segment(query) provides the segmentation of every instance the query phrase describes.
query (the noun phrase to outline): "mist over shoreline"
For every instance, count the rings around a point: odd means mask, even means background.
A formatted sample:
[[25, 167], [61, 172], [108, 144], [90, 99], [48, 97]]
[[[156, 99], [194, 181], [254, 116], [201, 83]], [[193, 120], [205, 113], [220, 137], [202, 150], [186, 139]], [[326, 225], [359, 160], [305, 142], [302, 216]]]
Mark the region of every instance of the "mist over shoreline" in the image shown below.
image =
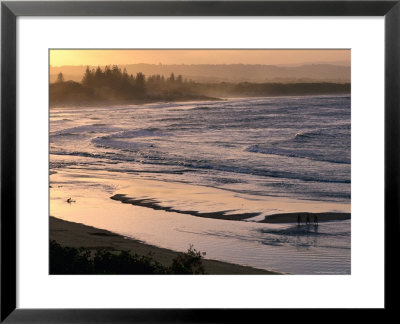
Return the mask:
[[[135, 64], [117, 65], [122, 69], [126, 69], [128, 74], [135, 74], [140, 72], [146, 75], [153, 75], [158, 74], [166, 77], [173, 73], [181, 75], [184, 78], [203, 83], [224, 82], [252, 82], [257, 83], [276, 82], [280, 83], [307, 82], [320, 82], [349, 83], [351, 79], [351, 69], [349, 65], [343, 65], [338, 63], [332, 64], [326, 63], [294, 65], [295, 66], [277, 65], [245, 64], [176, 64], [172, 65], [139, 63]], [[65, 80], [69, 80], [80, 82], [87, 66], [83, 65], [75, 66], [68, 65], [64, 66], [50, 66], [50, 83], [55, 82], [59, 73], [63, 73]], [[99, 66], [89, 66], [89, 68], [96, 68]], [[99, 67], [104, 68], [105, 64]]]

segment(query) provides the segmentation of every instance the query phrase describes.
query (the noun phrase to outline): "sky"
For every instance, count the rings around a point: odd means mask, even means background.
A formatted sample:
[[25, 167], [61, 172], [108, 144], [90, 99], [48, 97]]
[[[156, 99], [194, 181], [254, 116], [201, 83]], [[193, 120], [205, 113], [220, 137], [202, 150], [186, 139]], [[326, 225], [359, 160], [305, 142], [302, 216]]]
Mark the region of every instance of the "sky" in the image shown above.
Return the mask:
[[171, 65], [172, 64], [254, 64], [277, 65], [283, 65], [319, 63], [333, 63], [340, 62], [350, 64], [351, 50], [256, 50], [181, 50], [137, 50], [126, 49], [124, 50], [70, 50], [52, 49], [50, 52], [50, 65], [54, 66], [75, 65], [121, 65], [142, 63]]

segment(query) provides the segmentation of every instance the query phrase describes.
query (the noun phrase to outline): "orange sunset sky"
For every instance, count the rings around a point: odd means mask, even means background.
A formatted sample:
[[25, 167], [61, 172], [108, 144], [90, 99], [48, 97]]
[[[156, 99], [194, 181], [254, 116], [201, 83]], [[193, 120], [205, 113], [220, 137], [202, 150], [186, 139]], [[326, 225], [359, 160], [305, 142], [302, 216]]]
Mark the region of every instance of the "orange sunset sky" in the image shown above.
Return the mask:
[[275, 65], [313, 63], [335, 63], [350, 64], [351, 51], [339, 49], [335, 50], [233, 50], [148, 50], [76, 50], [52, 49], [50, 52], [50, 65], [54, 66], [73, 65], [104, 65], [115, 64], [119, 65], [126, 64], [146, 63], [151, 64], [258, 64]]

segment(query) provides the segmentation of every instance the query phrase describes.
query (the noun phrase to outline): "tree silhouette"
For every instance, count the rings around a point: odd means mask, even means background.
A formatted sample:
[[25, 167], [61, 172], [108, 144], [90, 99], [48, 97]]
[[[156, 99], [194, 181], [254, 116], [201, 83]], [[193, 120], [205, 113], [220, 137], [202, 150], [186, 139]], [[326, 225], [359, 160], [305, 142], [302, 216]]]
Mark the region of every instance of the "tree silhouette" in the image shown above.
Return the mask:
[[60, 83], [64, 82], [64, 78], [63, 73], [60, 72], [57, 77], [57, 81], [55, 82]]
[[166, 77], [160, 74], [151, 75], [147, 77], [140, 72], [135, 75], [129, 74], [126, 68], [122, 70], [116, 65], [108, 65], [103, 68], [99, 66], [95, 68], [86, 67], [81, 83], [70, 81], [65, 81], [63, 73], [58, 73], [55, 83], [50, 84], [50, 104], [99, 103], [116, 103], [142, 101], [166, 101], [209, 100], [218, 97], [235, 97], [239, 96], [248, 97], [274, 96], [281, 95], [308, 95], [342, 93], [349, 93], [351, 89], [350, 83], [339, 84], [331, 83], [254, 83], [245, 82], [237, 83], [226, 82], [200, 83], [173, 73]]
[[88, 65], [86, 69], [85, 72], [85, 73], [82, 79], [82, 83], [84, 86], [88, 86], [89, 87], [91, 85], [93, 77], [92, 79], [92, 73]]
[[139, 93], [144, 94], [146, 90], [146, 82], [145, 75], [143, 73], [139, 72], [140, 73], [137, 73], [135, 80], [135, 84], [136, 88]]

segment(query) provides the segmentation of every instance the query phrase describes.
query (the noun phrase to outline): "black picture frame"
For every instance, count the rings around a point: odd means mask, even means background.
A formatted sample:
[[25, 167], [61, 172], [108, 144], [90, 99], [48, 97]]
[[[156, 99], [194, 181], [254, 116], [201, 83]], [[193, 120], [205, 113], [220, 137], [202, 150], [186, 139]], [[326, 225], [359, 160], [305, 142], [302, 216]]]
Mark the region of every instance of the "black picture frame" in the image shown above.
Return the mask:
[[399, 181], [400, 145], [399, 137], [400, 121], [400, 0], [390, 1], [284, 1], [100, 1], [62, 1], [5, 1], [1, 3], [1, 318], [1, 322], [12, 323], [96, 323], [191, 322], [235, 322], [244, 315], [255, 319], [266, 310], [222, 309], [97, 309], [16, 309], [17, 292], [16, 281], [16, 162], [16, 116], [17, 112], [16, 101], [16, 39], [17, 35], [16, 20], [18, 16], [384, 16], [385, 22], [385, 310], [395, 309], [396, 303], [395, 291], [399, 281], [393, 259], [397, 252], [389, 252], [398, 246], [400, 205]]

